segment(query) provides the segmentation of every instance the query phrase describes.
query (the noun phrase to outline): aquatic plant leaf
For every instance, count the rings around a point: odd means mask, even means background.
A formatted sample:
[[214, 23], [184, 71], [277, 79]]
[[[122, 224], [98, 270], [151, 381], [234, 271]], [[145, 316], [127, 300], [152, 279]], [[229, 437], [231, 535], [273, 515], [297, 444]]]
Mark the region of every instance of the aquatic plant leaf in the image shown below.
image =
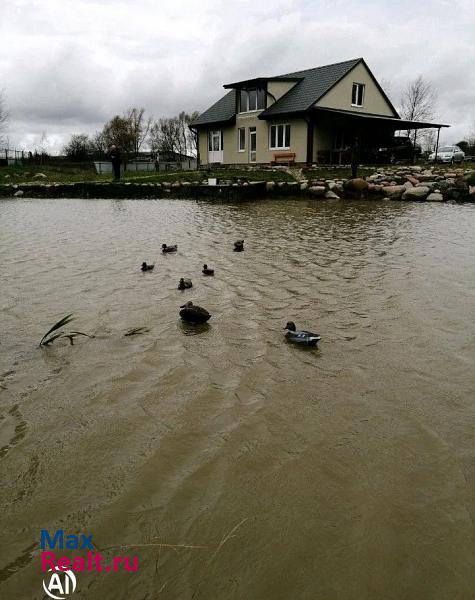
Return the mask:
[[72, 313], [68, 315], [67, 315], [51, 327], [41, 340], [39, 345], [45, 345], [45, 344], [44, 340], [54, 331], [55, 331], [63, 326], [73, 320], [73, 318]]
[[42, 346], [46, 346], [50, 344], [55, 340], [58, 338], [62, 337], [64, 335], [63, 332], [60, 332], [52, 336], [40, 344]]
[[127, 331], [124, 335], [125, 336], [139, 335], [140, 334], [146, 333], [150, 331], [147, 327], [136, 327], [138, 328], [133, 328]]
[[76, 331], [71, 331], [70, 334], [74, 336], [78, 336], [78, 335], [87, 337], [92, 338], [96, 337], [93, 335], [82, 332]]

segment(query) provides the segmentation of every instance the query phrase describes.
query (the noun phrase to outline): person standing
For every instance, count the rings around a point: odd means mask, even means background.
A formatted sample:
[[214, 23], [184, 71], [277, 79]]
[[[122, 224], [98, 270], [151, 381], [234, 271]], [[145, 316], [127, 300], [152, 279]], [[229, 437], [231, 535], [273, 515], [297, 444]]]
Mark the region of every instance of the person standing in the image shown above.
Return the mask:
[[109, 150], [109, 155], [112, 165], [114, 176], [114, 181], [119, 181], [121, 173], [121, 161], [122, 163], [120, 149], [116, 145], [112, 144]]

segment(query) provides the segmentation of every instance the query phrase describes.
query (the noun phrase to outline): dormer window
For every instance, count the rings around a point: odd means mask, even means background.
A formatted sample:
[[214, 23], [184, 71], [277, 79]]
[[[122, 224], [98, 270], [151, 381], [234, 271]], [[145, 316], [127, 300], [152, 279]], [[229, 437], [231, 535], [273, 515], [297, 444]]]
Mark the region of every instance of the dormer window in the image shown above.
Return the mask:
[[365, 85], [360, 83], [353, 83], [352, 90], [352, 96], [351, 105], [354, 106], [359, 107], [363, 106], [364, 93]]
[[239, 107], [239, 112], [249, 112], [254, 111], [261, 110], [265, 109], [265, 90], [256, 88], [254, 89], [241, 89], [239, 97], [240, 106]]

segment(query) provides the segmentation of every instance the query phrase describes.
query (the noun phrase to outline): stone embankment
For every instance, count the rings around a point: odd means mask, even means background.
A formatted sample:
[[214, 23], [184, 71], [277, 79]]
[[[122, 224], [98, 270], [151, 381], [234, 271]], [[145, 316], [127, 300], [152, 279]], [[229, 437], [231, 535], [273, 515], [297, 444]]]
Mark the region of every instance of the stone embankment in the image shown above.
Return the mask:
[[[475, 202], [475, 171], [461, 168], [450, 171], [435, 168], [431, 169], [424, 169], [418, 166], [409, 166], [394, 168], [382, 168], [364, 179], [360, 178], [347, 180], [337, 179], [299, 179], [300, 190], [315, 197], [327, 199], [352, 198], [380, 199], [402, 201], [418, 201], [441, 202], [447, 201], [464, 202]], [[283, 185], [268, 181], [267, 190], [273, 190]]]
[[214, 185], [185, 181], [154, 183], [128, 181], [118, 182], [45, 183], [36, 178], [36, 181], [23, 184], [0, 184], [0, 197], [20, 197], [65, 198], [69, 197], [78, 198], [206, 198], [225, 201], [250, 200], [266, 197], [309, 197], [328, 200], [349, 199], [442, 202], [475, 202], [475, 170], [462, 168], [450, 170], [440, 168], [424, 169], [418, 166], [403, 166], [391, 168], [382, 168], [363, 178], [344, 180], [312, 177], [312, 172], [299, 172], [298, 181], [287, 182], [277, 181], [260, 181], [250, 182], [241, 180], [237, 183], [232, 181], [221, 181], [219, 185]]

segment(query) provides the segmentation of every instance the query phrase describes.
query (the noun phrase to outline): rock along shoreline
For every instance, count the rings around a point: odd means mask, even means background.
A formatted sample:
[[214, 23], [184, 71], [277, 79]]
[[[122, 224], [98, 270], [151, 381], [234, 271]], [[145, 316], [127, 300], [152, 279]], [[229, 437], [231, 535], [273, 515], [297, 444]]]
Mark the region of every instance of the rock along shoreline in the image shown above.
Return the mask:
[[326, 200], [355, 199], [430, 202], [475, 202], [475, 171], [461, 168], [448, 171], [436, 168], [427, 169], [417, 166], [383, 168], [365, 178], [347, 179], [326, 179], [312, 178], [310, 174], [302, 170], [297, 175], [298, 181], [289, 182], [261, 181], [238, 183], [223, 181], [217, 185], [197, 184], [185, 180], [178, 182], [153, 183], [128, 181], [124, 182], [98, 182], [46, 183], [34, 182], [0, 185], [0, 197], [111, 199], [144, 199], [177, 198], [209, 199], [219, 201], [246, 201], [269, 198], [290, 197], [312, 198]]

